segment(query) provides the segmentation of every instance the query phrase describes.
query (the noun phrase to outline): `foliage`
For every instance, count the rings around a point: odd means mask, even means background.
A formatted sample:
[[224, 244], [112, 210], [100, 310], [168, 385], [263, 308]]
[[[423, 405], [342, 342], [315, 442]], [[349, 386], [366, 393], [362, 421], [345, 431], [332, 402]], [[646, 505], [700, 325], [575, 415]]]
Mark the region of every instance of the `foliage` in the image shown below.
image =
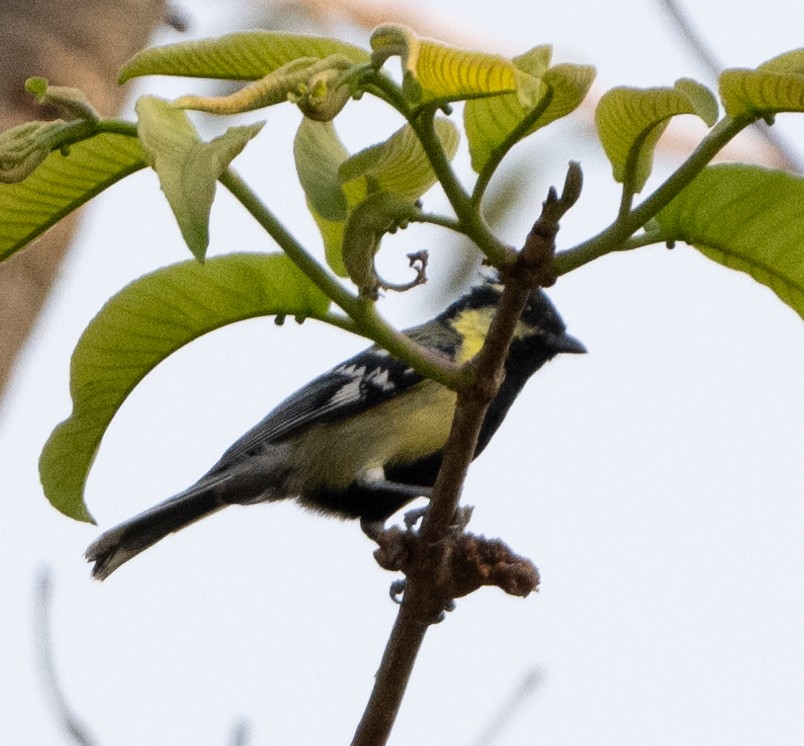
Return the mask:
[[[467, 236], [505, 279], [512, 276], [520, 255], [494, 235], [483, 216], [485, 191], [505, 156], [517, 143], [572, 113], [585, 99], [596, 73], [588, 64], [552, 63], [550, 46], [540, 45], [513, 59], [451, 47], [418, 37], [406, 27], [387, 25], [374, 30], [370, 51], [332, 39], [259, 31], [144, 50], [122, 68], [119, 81], [156, 74], [245, 81], [236, 92], [219, 98], [189, 94], [171, 102], [145, 95], [138, 100], [136, 122], [100, 118], [82, 92], [31, 78], [27, 89], [42, 102], [60, 109], [63, 119], [25, 123], [0, 135], [0, 261], [24, 248], [56, 222], [123, 177], [149, 165], [155, 172], [194, 259], [146, 275], [114, 295], [90, 324], [74, 351], [71, 373], [72, 415], [56, 428], [44, 449], [39, 466], [46, 496], [63, 513], [79, 520], [92, 520], [82, 496], [93, 457], [113, 416], [139, 380], [175, 350], [214, 329], [256, 315], [308, 317], [350, 329], [372, 340], [423, 373], [461, 392], [474, 383], [477, 370], [436, 360], [381, 318], [375, 304], [381, 290], [392, 288], [376, 272], [375, 259], [384, 235], [415, 222], [432, 223]], [[801, 216], [804, 182], [801, 177], [745, 164], [710, 166], [713, 157], [744, 128], [762, 119], [770, 125], [778, 112], [804, 112], [804, 49], [776, 57], [754, 69], [728, 69], [720, 76], [719, 99], [701, 83], [685, 78], [663, 88], [615, 88], [602, 95], [595, 114], [599, 139], [622, 191], [619, 211], [599, 234], [563, 251], [543, 253], [541, 270], [529, 279], [546, 286], [557, 277], [609, 253], [658, 243], [688, 242], [718, 264], [748, 273], [804, 317], [804, 223]], [[207, 143], [198, 134], [187, 110], [227, 115], [290, 103], [303, 114], [294, 142], [296, 168], [310, 210], [320, 230], [326, 265], [300, 244], [230, 164], [263, 129], [263, 123], [231, 127]], [[210, 210], [220, 181], [279, 245], [280, 254], [254, 255], [233, 254], [205, 261]], [[368, 93], [398, 111], [403, 125], [388, 137], [353, 154], [343, 145], [333, 122], [344, 107]], [[694, 114], [710, 128], [696, 149], [635, 206], [634, 200], [649, 184], [655, 147], [672, 116]], [[462, 133], [451, 114], [454, 102], [463, 102], [463, 128], [476, 178], [470, 189], [461, 184], [451, 165]], [[453, 208], [449, 216], [427, 212], [420, 200], [438, 182]], [[580, 171], [572, 166], [560, 213], [572, 206], [580, 191]], [[401, 59], [401, 83], [384, 69], [393, 56]], [[426, 260], [422, 255], [413, 285], [421, 280]]]
[[[136, 382], [177, 347], [223, 324], [255, 313], [309, 315], [353, 328], [455, 387], [457, 372], [430, 366], [417, 348], [382, 321], [372, 302], [386, 285], [373, 268], [383, 234], [417, 221], [439, 224], [469, 236], [492, 264], [504, 269], [515, 254], [490, 232], [482, 216], [485, 189], [507, 152], [518, 142], [572, 112], [583, 101], [595, 76], [590, 65], [551, 64], [551, 47], [542, 44], [513, 59], [448, 47], [419, 37], [405, 27], [386, 25], [373, 32], [370, 52], [332, 39], [259, 31], [144, 50], [121, 69], [120, 81], [152, 73], [248, 81], [238, 92], [219, 98], [184, 96], [172, 103], [145, 95], [137, 102], [137, 124], [99, 118], [80, 90], [51, 87], [43, 79], [30, 79], [28, 87], [41, 101], [60, 107], [66, 119], [24, 124], [0, 135], [0, 222], [0, 259], [13, 255], [58, 220], [118, 180], [147, 165], [155, 170], [190, 251], [203, 263], [216, 181], [221, 180], [245, 205], [308, 279], [281, 287], [275, 281], [291, 270], [273, 260], [250, 263], [266, 294], [233, 310], [225, 301], [210, 307], [202, 319], [185, 308], [193, 293], [178, 291], [184, 281], [194, 288], [228, 283], [230, 264], [218, 259], [194, 270], [184, 264], [135, 281], [102, 309], [77, 347], [73, 367], [74, 413], [47, 444], [42, 459], [42, 476], [48, 498], [64, 513], [83, 520], [90, 517], [81, 497], [92, 455], [113, 415]], [[801, 178], [748, 165], [708, 167], [709, 160], [738, 132], [753, 121], [804, 108], [804, 51], [782, 55], [752, 70], [726, 70], [721, 77], [720, 98], [726, 113], [719, 119], [716, 97], [700, 83], [684, 78], [668, 88], [615, 88], [602, 96], [595, 115], [601, 142], [623, 191], [620, 213], [600, 235], [554, 256], [551, 272], [555, 277], [606, 253], [656, 242], [687, 241], [724, 266], [740, 269], [767, 285], [800, 314], [804, 316], [804, 261], [801, 248]], [[229, 165], [263, 127], [261, 123], [230, 128], [210, 142], [202, 141], [183, 108], [229, 114], [292, 102], [303, 112], [294, 147], [297, 170], [310, 209], [320, 229], [329, 271], [292, 238]], [[183, 315], [181, 340], [165, 339], [166, 325], [153, 335], [117, 328], [113, 357], [140, 360], [138, 370], [108, 377], [109, 405], [95, 407], [94, 369], [83, 362], [96, 354], [113, 354], [103, 331], [115, 327], [115, 314], [132, 302], [153, 319], [171, 305], [152, 289], [170, 275], [163, 289]], [[407, 121], [383, 141], [350, 155], [332, 123], [347, 102], [368, 93], [387, 102]], [[698, 148], [635, 209], [631, 203], [649, 179], [655, 145], [671, 117], [694, 113], [711, 128]], [[477, 180], [471, 192], [460, 184], [450, 165], [461, 134], [449, 115], [454, 101], [465, 101], [463, 123]], [[418, 200], [438, 181], [453, 206], [454, 216], [427, 214]], [[306, 306], [311, 286], [335, 302], [350, 320]], [[393, 55], [402, 58], [402, 84], [397, 85], [383, 67]], [[73, 432], [70, 448], [86, 455], [72, 460], [63, 458], [65, 430]], [[334, 276], [349, 277], [358, 291], [348, 291]], [[80, 413], [95, 411], [90, 424]]]

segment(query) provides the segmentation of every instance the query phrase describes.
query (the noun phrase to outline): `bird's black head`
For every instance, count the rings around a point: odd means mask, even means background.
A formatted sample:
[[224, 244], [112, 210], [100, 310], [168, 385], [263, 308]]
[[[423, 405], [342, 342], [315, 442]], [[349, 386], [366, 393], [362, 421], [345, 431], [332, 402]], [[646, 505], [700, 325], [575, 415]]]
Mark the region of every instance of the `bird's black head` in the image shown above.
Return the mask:
[[[531, 292], [512, 340], [510, 357], [526, 364], [528, 360], [533, 367], [530, 373], [558, 353], [582, 353], [587, 351], [582, 343], [566, 333], [566, 327], [560, 315], [546, 294], [537, 287]], [[464, 360], [477, 353], [484, 340], [501, 297], [503, 285], [494, 281], [485, 281], [454, 303], [443, 313], [442, 318], [460, 332], [464, 342]]]

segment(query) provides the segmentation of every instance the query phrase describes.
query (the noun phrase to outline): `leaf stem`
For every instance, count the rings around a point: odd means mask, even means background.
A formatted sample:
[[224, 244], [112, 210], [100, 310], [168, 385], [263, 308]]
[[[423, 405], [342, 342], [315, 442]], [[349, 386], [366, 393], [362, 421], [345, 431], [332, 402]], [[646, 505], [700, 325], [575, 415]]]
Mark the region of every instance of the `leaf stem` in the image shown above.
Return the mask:
[[423, 147], [443, 189], [453, 208], [464, 233], [471, 238], [494, 266], [500, 267], [513, 263], [516, 255], [514, 251], [499, 241], [486, 224], [481, 214], [479, 205], [475, 204], [458, 179], [441, 146], [435, 131], [435, 111], [431, 108], [420, 111], [416, 117], [408, 119]]
[[411, 222], [425, 223], [440, 226], [461, 234], [465, 234], [466, 232], [461, 222], [453, 218], [446, 216], [433, 213], [416, 212], [410, 218]]
[[378, 71], [371, 81], [369, 91], [388, 103], [402, 115], [414, 130], [458, 219], [457, 223], [445, 225], [466, 235], [472, 239], [493, 265], [499, 267], [512, 263], [515, 258], [515, 252], [500, 242], [485, 223], [480, 210], [479, 201], [470, 196], [458, 179], [442, 147], [435, 130], [435, 116], [438, 106], [433, 104], [413, 110], [399, 87], [387, 76]]
[[548, 90], [533, 110], [529, 112], [501, 144], [491, 152], [488, 160], [482, 169], [475, 184], [471, 198], [474, 204], [480, 204], [490, 181], [500, 164], [511, 148], [521, 140], [533, 124], [539, 119], [549, 106], [554, 96], [554, 88], [548, 84]]

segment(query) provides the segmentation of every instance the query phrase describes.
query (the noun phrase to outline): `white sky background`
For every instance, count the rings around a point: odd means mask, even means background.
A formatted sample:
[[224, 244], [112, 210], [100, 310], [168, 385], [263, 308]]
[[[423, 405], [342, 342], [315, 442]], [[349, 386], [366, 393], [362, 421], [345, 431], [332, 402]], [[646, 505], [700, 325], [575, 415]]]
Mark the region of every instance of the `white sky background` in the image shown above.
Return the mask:
[[[538, 668], [542, 683], [494, 744], [798, 744], [804, 742], [804, 583], [804, 514], [802, 480], [804, 335], [800, 318], [765, 288], [680, 246], [672, 252], [656, 247], [600, 260], [562, 279], [550, 294], [590, 355], [557, 359], [531, 381], [494, 442], [471, 472], [464, 499], [476, 507], [471, 530], [501, 537], [540, 566], [542, 591], [522, 601], [490, 588], [458, 602], [458, 610], [428, 634], [391, 743], [400, 744], [472, 744], [523, 676]], [[240, 717], [250, 720], [253, 744], [347, 744], [364, 706], [396, 610], [386, 595], [393, 576], [378, 569], [356, 524], [321, 519], [286, 503], [229, 510], [160, 543], [101, 584], [91, 581], [81, 553], [99, 530], [64, 518], [44, 501], [36, 472], [39, 450], [53, 426], [69, 413], [68, 356], [79, 334], [106, 298], [140, 273], [188, 256], [152, 173], [140, 173], [108, 191], [89, 209], [57, 292], [10, 389], [0, 420], [0, 470], [6, 513], [0, 551], [0, 744], [64, 744], [38, 680], [33, 625], [34, 578], [45, 563], [53, 569], [56, 662], [67, 696], [102, 744], [225, 744]], [[132, 395], [107, 433], [89, 482], [86, 499], [102, 530], [184, 488], [208, 468], [229, 444], [300, 384], [364, 346], [359, 339], [319, 326], [255, 320], [212, 334], [164, 362]], [[600, 89], [617, 84], [666, 85], [685, 75], [709, 82], [654, 1], [613, 3], [432, 0], [426, 5], [495, 48], [515, 55], [538, 43], [554, 42], [556, 60], [594, 63]], [[522, 148], [534, 175], [522, 211], [505, 236], [519, 245], [550, 184], [561, 184], [569, 158], [583, 162], [585, 193], [558, 236], [564, 248], [607, 225], [618, 201], [602, 151], [573, 118], [553, 126]], [[740, 3], [711, 0], [689, 11], [727, 66], [750, 66], [804, 43], [804, 13], [799, 2]], [[318, 245], [289, 161], [289, 145], [299, 114], [287, 107], [248, 118], [269, 120], [264, 133], [235, 164], [299, 236]], [[222, 189], [212, 215], [212, 253], [273, 248]], [[340, 129], [354, 149], [400, 126], [382, 108], [365, 101], [347, 107], [351, 125], [371, 120], [368, 134]], [[434, 273], [449, 260], [441, 235], [419, 228], [389, 245], [388, 258], [430, 246]], [[187, 3], [200, 36], [226, 32], [214, 3]], [[403, 326], [424, 318], [414, 293], [383, 303], [389, 317]], [[804, 154], [804, 119], [780, 116], [778, 127]], [[167, 97], [184, 92], [181, 82], [150, 80], [143, 84]], [[427, 207], [446, 210], [443, 195], [427, 195]]]

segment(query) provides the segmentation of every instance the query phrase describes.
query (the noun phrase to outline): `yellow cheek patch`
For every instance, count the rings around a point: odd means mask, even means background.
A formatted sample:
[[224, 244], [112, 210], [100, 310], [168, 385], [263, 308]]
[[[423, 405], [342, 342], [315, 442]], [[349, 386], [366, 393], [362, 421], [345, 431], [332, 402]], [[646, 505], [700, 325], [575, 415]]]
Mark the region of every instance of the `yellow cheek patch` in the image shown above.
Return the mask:
[[[494, 312], [487, 308], [482, 309], [469, 309], [462, 312], [454, 319], [450, 323], [462, 338], [463, 343], [456, 357], [456, 362], [462, 364], [474, 357], [480, 350], [486, 338]], [[535, 329], [522, 323], [518, 322], [512, 339], [522, 339], [535, 333]]]
[[473, 358], [481, 348], [487, 335], [491, 320], [491, 316], [488, 309], [466, 309], [450, 322], [453, 327], [462, 339], [462, 345], [456, 357], [456, 362], [461, 364]]

